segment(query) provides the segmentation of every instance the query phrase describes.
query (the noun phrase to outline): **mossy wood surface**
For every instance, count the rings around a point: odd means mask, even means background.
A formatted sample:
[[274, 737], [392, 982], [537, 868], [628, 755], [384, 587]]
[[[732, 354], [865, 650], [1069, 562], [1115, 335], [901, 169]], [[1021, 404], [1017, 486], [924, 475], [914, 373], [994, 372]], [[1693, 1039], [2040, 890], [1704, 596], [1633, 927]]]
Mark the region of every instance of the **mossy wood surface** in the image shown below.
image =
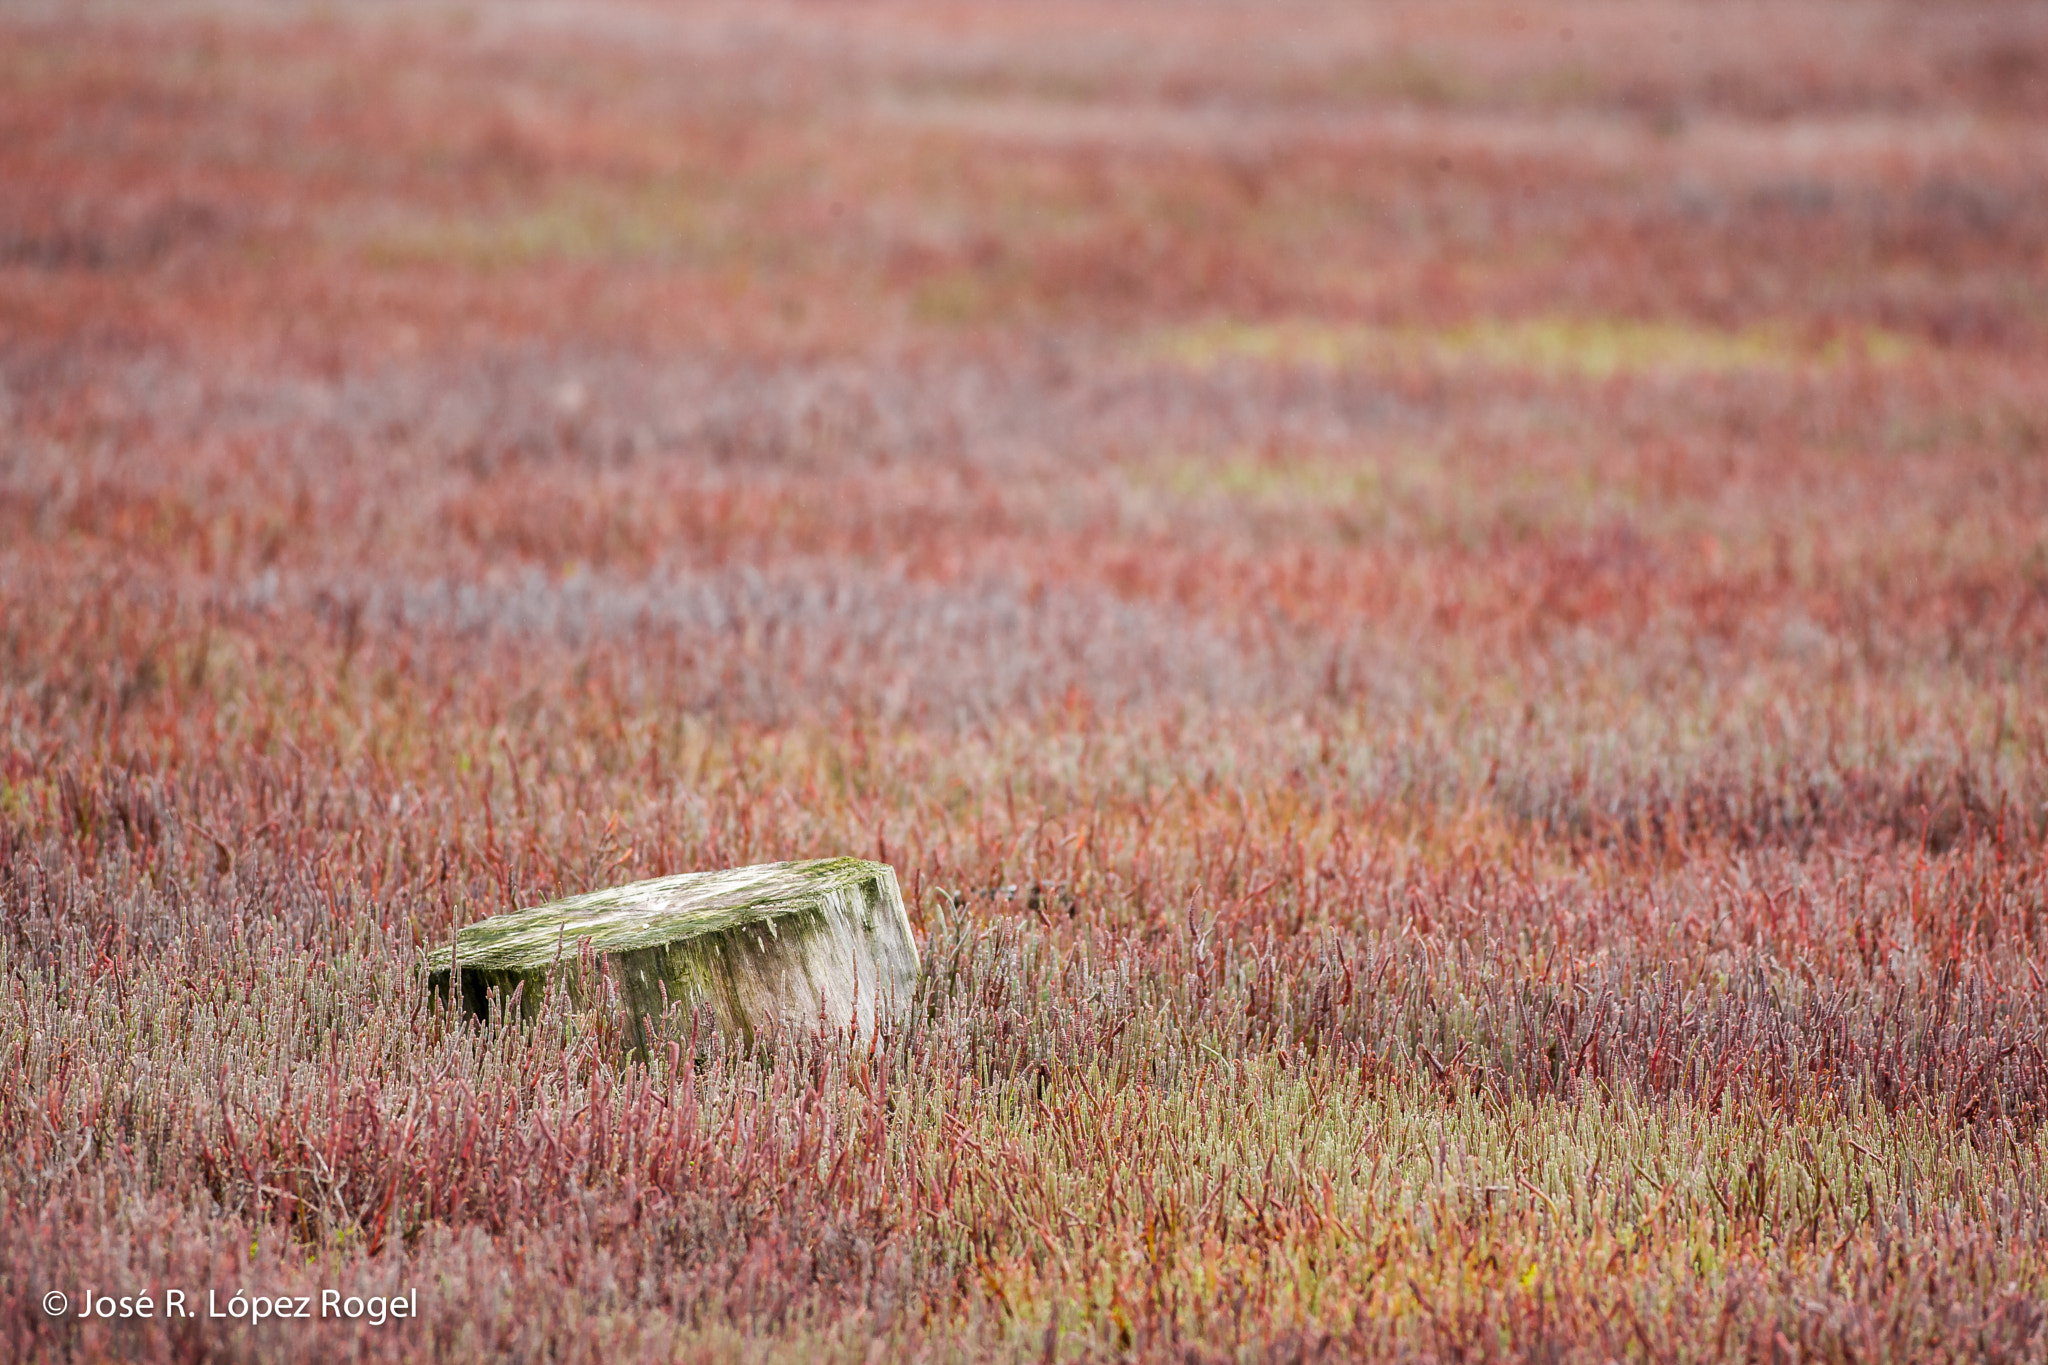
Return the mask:
[[675, 1010], [708, 1007], [719, 1029], [748, 1040], [769, 1027], [843, 1030], [852, 1025], [864, 1038], [878, 1025], [907, 1017], [919, 970], [918, 955], [894, 871], [888, 865], [848, 857], [684, 874], [639, 882], [495, 916], [460, 929], [453, 946], [429, 956], [430, 985], [445, 997], [453, 969], [460, 972], [462, 1004], [471, 1013], [485, 1018], [523, 984], [519, 1008], [528, 1019], [537, 1015], [551, 976], [580, 1005], [594, 998], [615, 999], [632, 1046], [646, 1047], [648, 1026]]

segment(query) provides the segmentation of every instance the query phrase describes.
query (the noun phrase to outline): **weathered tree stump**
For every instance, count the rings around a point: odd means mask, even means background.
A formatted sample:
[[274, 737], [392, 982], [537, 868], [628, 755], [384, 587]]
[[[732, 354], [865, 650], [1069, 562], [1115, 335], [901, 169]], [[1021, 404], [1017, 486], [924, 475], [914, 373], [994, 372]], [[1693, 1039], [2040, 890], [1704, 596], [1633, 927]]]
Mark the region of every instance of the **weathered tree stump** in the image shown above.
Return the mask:
[[849, 858], [767, 864], [658, 878], [502, 914], [461, 928], [452, 947], [429, 957], [430, 988], [445, 999], [458, 972], [461, 1006], [480, 1019], [506, 1006], [519, 986], [518, 1009], [527, 1020], [538, 1015], [547, 986], [558, 984], [578, 1006], [615, 999], [629, 1045], [645, 1050], [650, 1030], [672, 1010], [708, 1007], [717, 1030], [751, 1047], [757, 1035], [774, 1030], [854, 1030], [860, 1038], [908, 1017], [919, 971], [918, 955], [894, 871], [884, 864]]

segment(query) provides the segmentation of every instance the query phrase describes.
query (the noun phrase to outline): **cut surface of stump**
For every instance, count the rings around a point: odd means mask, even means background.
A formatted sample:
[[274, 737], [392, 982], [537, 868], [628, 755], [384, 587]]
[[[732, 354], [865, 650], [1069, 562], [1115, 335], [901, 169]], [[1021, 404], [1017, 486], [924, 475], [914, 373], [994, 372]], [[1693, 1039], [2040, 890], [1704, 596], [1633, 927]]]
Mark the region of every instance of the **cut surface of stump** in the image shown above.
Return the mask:
[[546, 988], [558, 984], [577, 1005], [616, 998], [625, 1035], [633, 1049], [646, 1048], [650, 1027], [676, 1009], [708, 1008], [718, 1031], [750, 1045], [758, 1034], [785, 1029], [853, 1031], [861, 1038], [908, 1017], [920, 967], [917, 951], [894, 871], [885, 864], [849, 858], [767, 864], [657, 878], [498, 915], [461, 928], [452, 947], [430, 955], [430, 988], [445, 998], [457, 972], [462, 1007], [480, 1018], [507, 1006], [519, 986], [518, 1009], [528, 1020], [538, 1015]]

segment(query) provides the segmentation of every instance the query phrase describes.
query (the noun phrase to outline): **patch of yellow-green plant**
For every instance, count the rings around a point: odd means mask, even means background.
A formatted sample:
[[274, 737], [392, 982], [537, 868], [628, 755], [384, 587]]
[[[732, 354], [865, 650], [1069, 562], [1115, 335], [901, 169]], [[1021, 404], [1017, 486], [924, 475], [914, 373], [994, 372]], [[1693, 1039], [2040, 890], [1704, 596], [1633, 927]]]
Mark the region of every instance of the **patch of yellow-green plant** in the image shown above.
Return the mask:
[[377, 232], [367, 244], [367, 255], [381, 264], [463, 265], [489, 269], [515, 268], [543, 262], [610, 262], [646, 260], [668, 263], [707, 263], [728, 254], [734, 244], [719, 230], [710, 206], [700, 196], [675, 188], [621, 196], [581, 187], [535, 204], [518, 206], [499, 213], [429, 219]]
[[1915, 353], [1911, 340], [1876, 329], [1813, 343], [1782, 327], [1722, 329], [1687, 323], [1554, 315], [1515, 319], [1486, 318], [1446, 328], [1392, 327], [1330, 323], [1301, 319], [1259, 324], [1209, 323], [1164, 333], [1154, 340], [1150, 353], [1201, 369], [1234, 360], [1323, 369], [1426, 367], [1529, 371], [1556, 377], [1602, 379], [1620, 375], [1778, 371], [1858, 362], [1894, 365]]
[[1123, 467], [1124, 495], [1140, 514], [1162, 505], [1176, 507], [1180, 515], [1285, 519], [1293, 536], [1329, 535], [1342, 542], [1370, 535], [1400, 534], [1432, 541], [1454, 540], [1473, 542], [1497, 533], [1526, 534], [1564, 524], [1582, 524], [1590, 513], [1634, 509], [1628, 488], [1612, 483], [1597, 485], [1582, 471], [1569, 478], [1538, 463], [1483, 483], [1462, 476], [1456, 451], [1418, 446], [1353, 451], [1259, 452], [1207, 455], [1164, 454]]
[[0, 781], [0, 816], [28, 824], [43, 806], [47, 797], [48, 783], [31, 780], [19, 782]]
[[[948, 1229], [979, 1245], [986, 1284], [1022, 1325], [1057, 1319], [1117, 1339], [1138, 1293], [1211, 1299], [1228, 1283], [1265, 1281], [1269, 1312], [1282, 1321], [1311, 1321], [1338, 1302], [1399, 1319], [1443, 1303], [1562, 1288], [1584, 1295], [1615, 1275], [1639, 1288], [1697, 1275], [1713, 1283], [1751, 1263], [1759, 1245], [1781, 1247], [1795, 1264], [1881, 1236], [1932, 1233], [1944, 1219], [1984, 1218], [2001, 1191], [2034, 1190], [2040, 1137], [1988, 1152], [1939, 1120], [1897, 1119], [1853, 1099], [1784, 1116], [1731, 1097], [1719, 1106], [1675, 1106], [1623, 1093], [1568, 1102], [1444, 1094], [1418, 1081], [1376, 1087], [1330, 1071], [1292, 1071], [1269, 1058], [1218, 1065], [1221, 1049], [1137, 1024], [1133, 1036], [1147, 1055], [1184, 1068], [1179, 1085], [1154, 1091], [1099, 1064], [1047, 1072], [1034, 1089], [983, 1094], [968, 1115], [932, 1113], [949, 1140], [930, 1160], [972, 1163], [960, 1203], [976, 1215]], [[2044, 1267], [2030, 1257], [2011, 1268], [2038, 1280]], [[1100, 1211], [1127, 1207], [1137, 1214], [1113, 1226]], [[1122, 1160], [1099, 1160], [1105, 1133]]]
[[1219, 460], [1202, 458], [1168, 459], [1132, 468], [1129, 478], [1139, 488], [1155, 488], [1184, 499], [1218, 498], [1230, 501], [1285, 505], [1303, 501], [1323, 504], [1379, 502], [1418, 484], [1437, 482], [1407, 462], [1396, 468], [1378, 462], [1344, 461], [1332, 458], [1277, 459], [1248, 453]]
[[965, 269], [943, 271], [917, 284], [910, 295], [910, 313], [917, 321], [945, 326], [963, 326], [985, 320], [999, 310], [1001, 291], [993, 285], [985, 272]]
[[1326, 76], [1328, 92], [1340, 98], [1397, 100], [1425, 106], [1442, 107], [1468, 103], [1484, 87], [1437, 56], [1403, 47], [1387, 54], [1340, 64]]

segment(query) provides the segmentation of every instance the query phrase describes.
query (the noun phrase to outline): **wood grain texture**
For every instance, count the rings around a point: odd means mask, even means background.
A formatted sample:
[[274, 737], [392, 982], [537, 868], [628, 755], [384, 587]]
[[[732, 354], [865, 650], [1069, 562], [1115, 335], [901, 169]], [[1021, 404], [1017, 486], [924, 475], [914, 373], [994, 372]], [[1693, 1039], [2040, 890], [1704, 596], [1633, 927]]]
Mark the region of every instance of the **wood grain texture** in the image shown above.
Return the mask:
[[664, 1020], [704, 1007], [720, 1033], [753, 1042], [763, 1034], [793, 1029], [872, 1036], [877, 1026], [906, 1018], [919, 973], [918, 952], [892, 868], [849, 857], [673, 875], [580, 895], [475, 922], [461, 929], [450, 948], [429, 955], [429, 988], [446, 998], [452, 970], [460, 973], [462, 1007], [481, 1019], [513, 1002], [525, 1018], [537, 1018], [552, 979], [579, 1005], [598, 999], [615, 1000], [623, 1032], [634, 1050], [642, 1050]]

